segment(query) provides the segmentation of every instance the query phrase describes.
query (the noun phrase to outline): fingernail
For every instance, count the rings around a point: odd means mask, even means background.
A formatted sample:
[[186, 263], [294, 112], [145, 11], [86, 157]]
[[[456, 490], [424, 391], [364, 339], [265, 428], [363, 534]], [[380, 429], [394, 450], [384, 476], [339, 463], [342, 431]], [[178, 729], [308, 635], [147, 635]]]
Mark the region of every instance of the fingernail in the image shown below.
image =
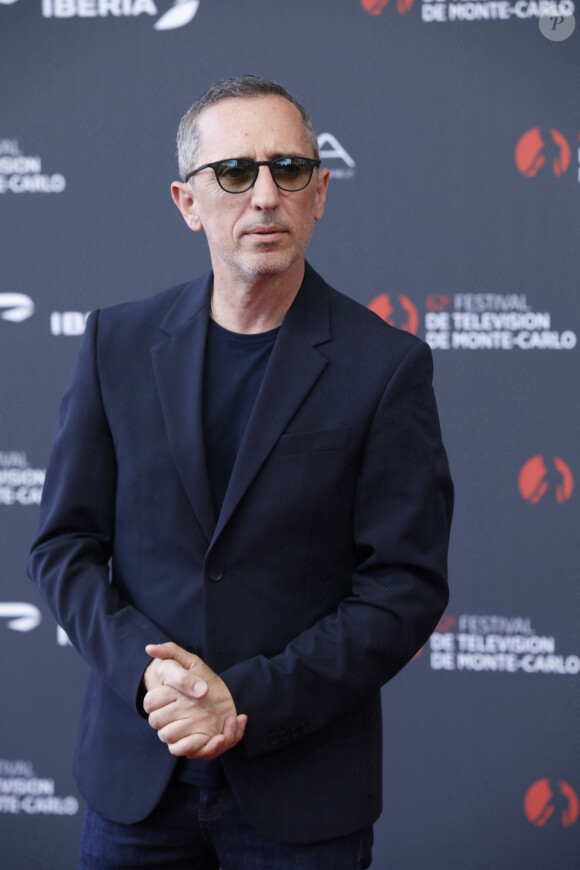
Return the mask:
[[207, 690], [207, 686], [205, 682], [199, 681], [194, 685], [193, 693], [194, 697], [198, 698], [203, 697]]

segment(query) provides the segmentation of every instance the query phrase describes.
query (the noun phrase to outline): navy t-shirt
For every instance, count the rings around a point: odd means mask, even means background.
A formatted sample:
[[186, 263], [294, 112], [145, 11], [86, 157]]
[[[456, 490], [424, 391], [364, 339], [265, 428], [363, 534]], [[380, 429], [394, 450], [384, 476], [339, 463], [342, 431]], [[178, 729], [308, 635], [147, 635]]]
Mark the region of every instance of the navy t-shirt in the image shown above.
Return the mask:
[[[256, 334], [241, 334], [228, 331], [215, 322], [209, 320], [205, 355], [203, 419], [207, 471], [217, 517], [220, 511], [243, 435], [257, 396], [279, 329]], [[222, 784], [225, 780], [222, 767], [219, 759], [209, 762], [202, 759], [183, 760], [178, 769], [178, 779], [202, 786]]]
[[207, 470], [217, 516], [220, 510], [243, 435], [264, 375], [265, 370], [278, 333], [278, 328], [260, 334], [242, 334], [230, 332], [210, 319], [207, 338], [204, 377], [204, 432]]

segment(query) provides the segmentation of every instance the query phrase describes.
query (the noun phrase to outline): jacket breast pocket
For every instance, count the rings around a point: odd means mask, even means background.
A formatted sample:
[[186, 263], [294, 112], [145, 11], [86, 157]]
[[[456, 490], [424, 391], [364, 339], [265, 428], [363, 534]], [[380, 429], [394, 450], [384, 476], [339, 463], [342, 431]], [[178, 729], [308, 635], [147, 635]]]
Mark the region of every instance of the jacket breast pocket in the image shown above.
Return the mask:
[[287, 455], [320, 451], [327, 451], [345, 448], [349, 446], [351, 433], [350, 427], [343, 428], [289, 433], [282, 435], [274, 451], [274, 456]]

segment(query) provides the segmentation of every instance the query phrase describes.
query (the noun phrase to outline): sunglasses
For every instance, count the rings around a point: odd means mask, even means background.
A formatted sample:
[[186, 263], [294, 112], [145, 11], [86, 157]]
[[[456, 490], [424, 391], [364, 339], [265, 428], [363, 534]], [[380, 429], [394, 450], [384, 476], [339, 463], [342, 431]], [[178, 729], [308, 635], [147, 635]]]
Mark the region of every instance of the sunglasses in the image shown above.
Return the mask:
[[186, 183], [191, 177], [205, 169], [210, 168], [214, 170], [218, 184], [226, 192], [237, 194], [246, 192], [255, 184], [260, 166], [268, 166], [272, 177], [278, 188], [285, 191], [294, 192], [306, 188], [311, 180], [314, 168], [320, 166], [321, 160], [303, 157], [294, 156], [292, 157], [283, 157], [270, 161], [255, 161], [244, 158], [236, 158], [204, 164], [186, 175], [185, 179]]

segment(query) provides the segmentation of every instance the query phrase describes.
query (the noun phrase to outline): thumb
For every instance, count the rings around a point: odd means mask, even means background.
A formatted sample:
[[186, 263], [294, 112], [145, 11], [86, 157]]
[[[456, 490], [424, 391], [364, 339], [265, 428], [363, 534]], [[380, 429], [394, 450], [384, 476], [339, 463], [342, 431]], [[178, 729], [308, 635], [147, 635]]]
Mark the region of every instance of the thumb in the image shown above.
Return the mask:
[[148, 644], [145, 649], [148, 654], [154, 658], [166, 660], [174, 660], [185, 668], [188, 669], [195, 665], [197, 657], [178, 645], [172, 642], [167, 642], [160, 644]]
[[195, 668], [203, 664], [201, 659], [173, 642], [168, 642], [161, 644], [148, 644], [145, 649], [152, 658], [176, 662], [187, 671], [182, 680], [167, 682], [179, 690], [196, 698], [204, 697], [208, 691], [207, 683], [195, 673]]

